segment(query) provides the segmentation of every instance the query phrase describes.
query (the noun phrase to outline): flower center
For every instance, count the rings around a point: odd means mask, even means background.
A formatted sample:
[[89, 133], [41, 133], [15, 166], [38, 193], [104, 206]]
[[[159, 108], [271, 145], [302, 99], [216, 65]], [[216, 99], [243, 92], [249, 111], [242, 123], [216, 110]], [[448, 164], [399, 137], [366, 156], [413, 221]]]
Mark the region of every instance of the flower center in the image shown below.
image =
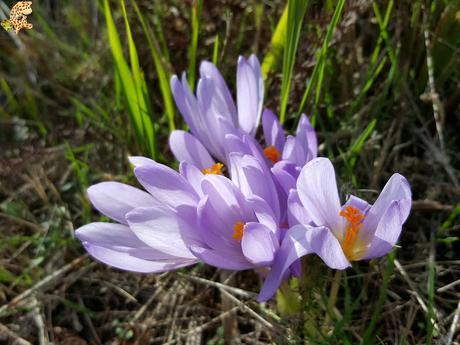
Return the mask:
[[222, 163], [215, 163], [217, 164], [213, 164], [210, 168], [206, 168], [202, 170], [202, 173], [206, 175], [209, 174], [222, 175], [222, 170], [224, 166]]
[[233, 229], [234, 231], [232, 236], [234, 240], [241, 241], [243, 236], [244, 230], [244, 222], [240, 221], [238, 221], [234, 224]]
[[339, 214], [347, 220], [347, 224], [345, 229], [345, 233], [344, 237], [341, 242], [342, 248], [346, 256], [350, 260], [357, 259], [357, 256], [354, 249], [359, 231], [361, 229], [364, 216], [358, 209], [350, 205], [345, 207], [345, 209], [341, 210]]
[[274, 164], [279, 161], [280, 157], [280, 154], [278, 150], [275, 146], [269, 146], [264, 149], [263, 152], [268, 159]]

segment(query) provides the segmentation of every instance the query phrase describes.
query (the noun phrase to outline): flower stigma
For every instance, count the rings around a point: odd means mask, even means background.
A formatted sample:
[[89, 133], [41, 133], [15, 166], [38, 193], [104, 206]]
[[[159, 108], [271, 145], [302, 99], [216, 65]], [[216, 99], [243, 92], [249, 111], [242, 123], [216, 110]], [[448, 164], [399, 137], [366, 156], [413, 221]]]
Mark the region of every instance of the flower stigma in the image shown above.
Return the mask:
[[357, 236], [362, 226], [362, 222], [364, 218], [362, 212], [355, 207], [348, 205], [344, 209], [340, 211], [339, 215], [343, 217], [347, 220], [345, 231], [345, 235], [341, 242], [342, 248], [346, 257], [350, 260], [357, 260], [362, 252], [361, 248], [356, 248]]
[[234, 231], [232, 236], [234, 240], [241, 241], [243, 236], [244, 231], [244, 227], [245, 223], [241, 221], [238, 221], [234, 224], [233, 229]]
[[280, 154], [278, 150], [275, 146], [268, 146], [270, 147], [266, 147], [263, 151], [264, 155], [274, 164], [279, 161], [280, 157]]
[[213, 164], [210, 168], [206, 168], [202, 170], [202, 173], [206, 175], [210, 174], [221, 175], [222, 175], [222, 170], [224, 166], [222, 163], [215, 163], [217, 164]]

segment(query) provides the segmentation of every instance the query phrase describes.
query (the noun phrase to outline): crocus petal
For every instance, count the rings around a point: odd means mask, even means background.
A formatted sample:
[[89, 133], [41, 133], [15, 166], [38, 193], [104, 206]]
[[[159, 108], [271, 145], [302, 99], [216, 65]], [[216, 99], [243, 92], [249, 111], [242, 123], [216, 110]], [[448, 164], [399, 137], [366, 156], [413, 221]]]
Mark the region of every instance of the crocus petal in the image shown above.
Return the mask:
[[244, 228], [244, 232], [241, 244], [241, 247], [244, 255], [254, 266], [258, 267], [270, 265], [273, 262], [274, 254], [279, 247], [278, 240], [270, 229], [259, 223], [255, 223], [251, 222], [246, 224]]
[[196, 205], [198, 201], [198, 197], [191, 186], [185, 179], [185, 178], [171, 168], [151, 160], [150, 164], [137, 167], [134, 172], [138, 180], [142, 185], [155, 199], [164, 204], [173, 208], [177, 207], [179, 205]]
[[156, 207], [154, 208], [138, 208], [128, 213], [127, 218], [130, 228], [134, 232], [137, 237], [151, 247], [159, 251], [175, 256], [184, 258], [193, 259], [194, 257], [188, 249], [188, 239], [193, 238], [193, 226], [196, 225], [196, 220], [190, 224], [178, 216], [172, 209]]
[[120, 224], [106, 223], [91, 223], [76, 230], [76, 236], [82, 243], [89, 254], [97, 260], [114, 267], [125, 270], [144, 273], [157, 272], [162, 272], [181, 267], [187, 266], [195, 263], [197, 259], [191, 259], [178, 258], [162, 252], [150, 248], [136, 237], [128, 227]]
[[330, 267], [334, 269], [344, 269], [350, 265], [343, 252], [340, 244], [330, 230], [324, 227], [317, 227], [315, 228], [302, 225], [298, 225], [288, 230], [283, 240], [282, 244], [275, 257], [273, 265], [269, 274], [265, 281], [258, 298], [259, 301], [265, 301], [271, 298], [276, 291], [290, 266], [298, 259], [307, 254], [316, 253]]
[[369, 243], [372, 239], [379, 223], [381, 219], [387, 210], [394, 201], [398, 201], [401, 215], [401, 224], [405, 222], [410, 212], [411, 204], [411, 191], [410, 186], [406, 178], [399, 174], [393, 174], [385, 186], [374, 204], [372, 205], [367, 213], [360, 231], [359, 236], [363, 241]]
[[223, 207], [219, 207], [217, 200], [210, 201], [209, 195], [201, 199], [197, 209], [199, 226], [196, 229], [197, 234], [201, 237], [201, 239], [208, 247], [228, 254], [232, 256], [236, 256], [240, 255], [239, 243], [232, 237], [235, 223], [242, 220], [238, 213], [234, 214], [233, 210], [227, 208], [228, 206], [224, 204]]
[[200, 66], [200, 74], [202, 78], [210, 78], [213, 80], [216, 87], [216, 96], [217, 100], [221, 105], [219, 106], [227, 116], [229, 116], [234, 126], [236, 126], [237, 122], [237, 113], [234, 101], [228, 88], [226, 83], [221, 74], [214, 64], [207, 61], [203, 61]]
[[216, 86], [213, 79], [206, 77], [199, 80], [197, 88], [197, 96], [201, 112], [206, 126], [205, 130], [209, 143], [206, 147], [212, 154], [216, 158], [225, 163], [225, 149], [224, 145], [225, 135], [236, 131], [236, 128], [228, 114], [228, 110], [222, 107], [222, 102], [218, 99]]
[[268, 160], [264, 155], [261, 147], [255, 139], [244, 133], [240, 131], [238, 134], [227, 134], [225, 137], [225, 151], [227, 156], [234, 152], [243, 154], [247, 154], [253, 156], [260, 162], [265, 162]]
[[272, 209], [265, 200], [256, 196], [252, 196], [254, 197], [248, 198], [248, 202], [249, 202], [257, 218], [258, 222], [262, 224], [268, 228], [275, 234], [279, 237], [279, 230], [278, 225], [279, 221], [276, 217]]
[[157, 204], [154, 198], [146, 192], [128, 185], [117, 182], [102, 182], [88, 188], [87, 192], [90, 200], [93, 205], [99, 212], [116, 221], [123, 224], [127, 224], [125, 217], [126, 214], [136, 207], [149, 206], [153, 206]]
[[299, 224], [310, 225], [311, 223], [311, 219], [308, 213], [302, 204], [298, 195], [297, 191], [293, 189], [290, 192], [288, 198], [288, 208], [287, 206], [288, 222], [289, 226], [292, 227]]
[[243, 256], [239, 257], [235, 257], [226, 255], [227, 254], [216, 250], [200, 247], [195, 245], [190, 248], [194, 255], [206, 263], [212, 266], [224, 269], [233, 270], [244, 270], [252, 268], [253, 266], [250, 262], [246, 261]]
[[351, 206], [359, 210], [361, 213], [366, 214], [369, 210], [371, 206], [367, 201], [358, 197], [353, 195], [349, 195], [347, 200], [343, 207], [344, 208], [348, 206]]
[[262, 111], [264, 92], [264, 81], [261, 69], [260, 63], [256, 55], [252, 54], [247, 61], [252, 68], [254, 72], [255, 79], [257, 80], [258, 90], [259, 99], [258, 100], [257, 114], [258, 114], [256, 122], [256, 131], [257, 129], [258, 124], [259, 124]]
[[285, 139], [284, 131], [277, 117], [273, 113], [270, 109], [265, 109], [262, 115], [262, 119], [263, 131], [265, 139], [266, 146], [274, 146], [278, 151], [281, 154], [283, 151]]
[[297, 190], [301, 201], [308, 213], [310, 217], [317, 226], [327, 226], [338, 238], [342, 238], [343, 224], [343, 219], [339, 215], [341, 207], [336, 182], [334, 169], [329, 159], [325, 158], [316, 158], [305, 165], [300, 174], [297, 184]]
[[308, 118], [305, 114], [302, 114], [297, 129], [296, 134], [296, 138], [299, 143], [300, 147], [305, 147], [307, 154], [305, 163], [308, 161], [317, 157], [318, 145], [316, 133], [311, 124]]
[[401, 203], [397, 201], [393, 201], [391, 205], [387, 209], [385, 213], [381, 218], [377, 227], [377, 229], [367, 252], [364, 257], [364, 259], [368, 259], [380, 257], [386, 255], [393, 247], [396, 243], [398, 239], [402, 229], [404, 206], [401, 209]]
[[170, 85], [175, 102], [184, 119], [190, 128], [191, 132], [199, 135], [201, 127], [199, 123], [198, 124], [200, 114], [197, 102], [189, 87], [184, 73], [182, 83], [175, 74], [171, 79]]
[[275, 178], [283, 189], [287, 195], [290, 190], [296, 188], [296, 183], [299, 173], [295, 165], [287, 161], [278, 161], [271, 169], [271, 170]]
[[305, 164], [307, 155], [307, 147], [302, 146], [298, 141], [297, 137], [292, 136], [288, 136], [285, 143], [284, 149], [282, 155], [282, 159], [290, 162], [298, 166], [302, 166]]
[[256, 59], [252, 58], [251, 62], [242, 57], [240, 57], [238, 61], [237, 74], [237, 102], [239, 127], [252, 136], [254, 136], [260, 119], [261, 111], [261, 105], [263, 98], [263, 81], [261, 81], [260, 67], [258, 71], [253, 68], [258, 68], [257, 64], [255, 63]]
[[201, 170], [196, 167], [195, 165], [188, 163], [184, 161], [180, 163], [179, 167], [179, 171], [182, 176], [187, 180], [190, 185], [194, 190], [199, 197], [203, 197], [203, 193], [201, 187], [201, 183], [203, 179], [204, 175]]
[[247, 198], [254, 196], [254, 195], [265, 200], [272, 209], [277, 219], [280, 217], [280, 206], [276, 188], [271, 175], [266, 166], [261, 164], [256, 158], [250, 155], [244, 155], [235, 152], [230, 154], [229, 158], [230, 166], [230, 175], [232, 180]]
[[184, 161], [194, 165], [199, 169], [203, 169], [211, 167], [215, 163], [211, 156], [201, 142], [192, 135], [184, 131], [180, 130], [176, 130], [171, 133], [169, 140], [169, 146], [175, 157], [179, 162]]

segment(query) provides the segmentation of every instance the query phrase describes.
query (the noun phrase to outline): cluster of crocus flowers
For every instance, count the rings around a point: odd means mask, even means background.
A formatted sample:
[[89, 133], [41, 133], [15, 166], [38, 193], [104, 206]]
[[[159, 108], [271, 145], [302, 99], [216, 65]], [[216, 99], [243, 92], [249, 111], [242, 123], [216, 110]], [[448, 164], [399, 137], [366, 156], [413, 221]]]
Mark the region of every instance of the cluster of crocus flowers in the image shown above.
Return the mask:
[[[185, 74], [180, 80], [175, 76], [170, 80], [175, 101], [191, 132], [178, 130], [171, 133], [169, 141], [170, 148], [179, 163], [179, 172], [145, 157], [130, 157], [136, 178], [146, 191], [116, 182], [102, 182], [89, 188], [88, 195], [94, 207], [117, 223], [92, 223], [79, 228], [76, 233], [90, 255], [102, 262], [121, 269], [138, 272], [163, 272], [202, 262], [222, 269], [237, 270], [255, 269], [259, 272], [267, 272], [259, 298], [260, 302], [270, 299], [282, 281], [292, 274], [298, 274], [299, 259], [306, 254], [316, 254], [332, 269], [344, 269], [350, 266], [352, 261], [379, 257], [387, 254], [395, 244], [411, 208], [411, 192], [407, 180], [399, 174], [393, 175], [373, 205], [355, 196], [349, 196], [343, 207], [340, 202], [332, 163], [327, 158], [317, 158], [318, 148], [316, 135], [306, 115], [301, 116], [295, 135], [286, 135], [276, 116], [268, 109], [262, 111], [264, 87], [258, 60], [255, 56], [238, 59], [236, 105], [222, 76], [214, 65], [206, 61], [201, 64], [196, 96], [190, 89]], [[262, 145], [255, 139], [261, 119], [264, 140]]]

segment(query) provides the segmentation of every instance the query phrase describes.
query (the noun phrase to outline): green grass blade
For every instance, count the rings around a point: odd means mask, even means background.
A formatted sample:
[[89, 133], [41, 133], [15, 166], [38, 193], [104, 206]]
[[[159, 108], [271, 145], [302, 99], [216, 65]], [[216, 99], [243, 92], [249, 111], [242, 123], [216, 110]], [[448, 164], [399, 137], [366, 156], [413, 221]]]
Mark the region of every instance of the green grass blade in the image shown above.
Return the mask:
[[381, 313], [386, 299], [388, 287], [391, 275], [394, 269], [394, 262], [396, 255], [394, 250], [388, 254], [387, 260], [387, 264], [385, 269], [382, 283], [380, 287], [378, 299], [376, 305], [372, 314], [370, 322], [368, 326], [365, 331], [362, 343], [364, 345], [373, 344], [375, 339], [374, 332], [376, 326], [381, 316]]
[[284, 124], [291, 85], [292, 76], [297, 49], [304, 16], [309, 2], [305, 0], [288, 0], [287, 27], [285, 41], [285, 47], [283, 57], [283, 62], [281, 90], [280, 118], [280, 122]]
[[278, 23], [272, 37], [270, 47], [263, 60], [261, 68], [264, 79], [266, 79], [268, 74], [272, 71], [274, 71], [276, 67], [279, 63], [282, 57], [284, 46], [286, 39], [287, 24], [288, 14], [288, 6], [286, 6]]
[[216, 35], [215, 38], [213, 48], [213, 54], [212, 61], [214, 65], [217, 65], [218, 60], [219, 46], [219, 35]]
[[192, 6], [192, 32], [191, 41], [188, 52], [189, 61], [188, 78], [189, 83], [192, 90], [194, 90], [194, 87], [196, 79], [197, 50], [198, 45], [199, 27], [199, 21], [201, 14], [203, 0], [194, 0]]
[[133, 6], [146, 36], [149, 49], [153, 59], [158, 78], [164, 104], [170, 132], [175, 129], [175, 125], [174, 120], [175, 110], [169, 83], [169, 81], [171, 74], [168, 69], [166, 61], [167, 57], [162, 57], [159, 45], [155, 35], [146, 22], [137, 4], [134, 0], [130, 0]]
[[121, 1], [126, 28], [128, 40], [131, 65], [131, 70], [123, 55], [123, 51], [117, 30], [113, 20], [108, 0], [104, 0], [104, 11], [111, 50], [115, 63], [115, 67], [120, 78], [121, 87], [126, 101], [130, 118], [135, 134], [137, 143], [145, 153], [156, 159], [156, 149], [155, 134], [152, 122], [149, 115], [149, 106], [146, 99], [144, 90], [145, 82], [139, 66], [139, 61], [136, 49], [127, 18], [123, 0]]
[[[315, 105], [319, 104], [320, 97], [320, 93], [322, 86], [324, 76], [324, 72], [329, 45], [336, 27], [340, 18], [346, 0], [339, 0], [336, 7], [332, 18], [330, 23], [329, 23], [325, 38], [323, 42], [322, 47], [317, 54], [317, 61], [301, 101], [298, 111], [296, 123], [300, 119], [300, 115], [304, 110], [306, 103], [310, 97], [315, 85], [316, 85]], [[315, 114], [313, 114], [312, 123], [315, 124]]]

